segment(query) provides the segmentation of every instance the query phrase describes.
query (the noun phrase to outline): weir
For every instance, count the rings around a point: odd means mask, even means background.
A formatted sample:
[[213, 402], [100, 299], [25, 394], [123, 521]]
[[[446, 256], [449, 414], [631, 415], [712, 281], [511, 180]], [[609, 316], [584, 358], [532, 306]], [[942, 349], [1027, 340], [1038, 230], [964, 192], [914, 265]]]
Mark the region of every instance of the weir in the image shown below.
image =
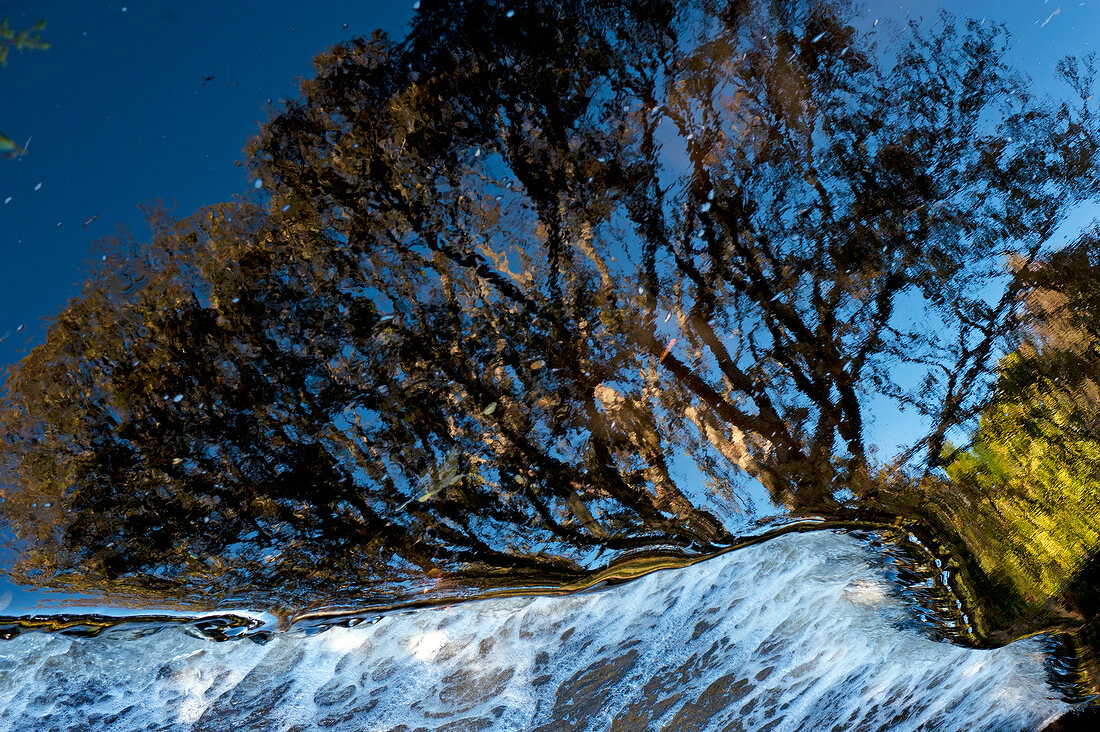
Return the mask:
[[1035, 637], [993, 650], [970, 649], [932, 640], [901, 600], [880, 555], [853, 534], [821, 531], [789, 534], [680, 569], [656, 572], [629, 583], [563, 597], [511, 597], [389, 613], [350, 627], [329, 627], [320, 632], [293, 630], [218, 643], [185, 626], [108, 629], [92, 638], [28, 631], [0, 644], [0, 696], [10, 700], [0, 716], [0, 730], [41, 729], [290, 730], [643, 730], [1036, 730], [1071, 708], [1048, 683], [1042, 640]]

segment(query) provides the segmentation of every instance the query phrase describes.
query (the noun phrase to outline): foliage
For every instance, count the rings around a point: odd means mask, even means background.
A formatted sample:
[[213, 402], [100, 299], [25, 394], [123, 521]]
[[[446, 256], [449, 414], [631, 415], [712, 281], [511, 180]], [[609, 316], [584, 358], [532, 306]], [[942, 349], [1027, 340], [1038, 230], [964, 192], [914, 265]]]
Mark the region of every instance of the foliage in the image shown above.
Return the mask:
[[1026, 331], [1017, 349], [1000, 361], [997, 395], [984, 412], [970, 445], [957, 453], [946, 471], [972, 504], [965, 510], [963, 535], [985, 572], [1013, 589], [1033, 607], [1063, 598], [1100, 546], [1100, 368], [1097, 348], [1100, 318], [1100, 241], [1091, 234], [1049, 257], [1021, 277], [1027, 286], [1024, 304]]
[[27, 49], [40, 50], [46, 50], [50, 49], [50, 44], [41, 40], [41, 33], [46, 27], [46, 22], [42, 20], [36, 21], [31, 28], [18, 31], [12, 29], [7, 18], [0, 18], [0, 66], [6, 66], [9, 52], [13, 48], [19, 52]]
[[19, 534], [25, 579], [53, 585], [100, 577], [218, 593], [249, 592], [281, 580], [304, 595], [428, 573], [503, 570], [569, 578], [603, 554], [656, 546], [700, 553], [728, 541], [746, 480], [759, 480], [780, 504], [805, 513], [836, 510], [842, 490], [873, 500], [878, 470], [864, 441], [867, 404], [883, 396], [922, 411], [932, 427], [898, 460], [920, 477], [940, 468], [947, 431], [967, 423], [982, 406], [998, 340], [1011, 330], [1018, 278], [991, 304], [1010, 254], [1024, 273], [1074, 197], [1092, 190], [1095, 151], [1091, 111], [1037, 101], [1001, 60], [1007, 39], [1000, 28], [943, 17], [931, 27], [911, 26], [893, 58], [846, 22], [844, 5], [602, 1], [498, 3], [423, 3], [407, 40], [355, 39], [321, 55], [300, 96], [265, 125], [248, 153], [266, 198], [214, 207], [177, 223], [157, 221], [151, 243], [119, 242], [83, 294], [58, 317], [46, 340], [9, 374], [1, 414], [8, 484], [0, 510]]

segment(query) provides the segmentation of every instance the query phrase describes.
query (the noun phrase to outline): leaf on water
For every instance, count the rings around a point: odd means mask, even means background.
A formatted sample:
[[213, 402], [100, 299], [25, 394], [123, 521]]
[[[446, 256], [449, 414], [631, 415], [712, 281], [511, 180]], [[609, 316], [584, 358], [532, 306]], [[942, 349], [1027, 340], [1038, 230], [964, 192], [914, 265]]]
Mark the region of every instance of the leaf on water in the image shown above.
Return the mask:
[[485, 407], [483, 411], [483, 415], [486, 416], [492, 415], [495, 411], [498, 405], [498, 403], [494, 401], [489, 404]]
[[678, 341], [678, 338], [673, 338], [668, 344], [659, 357], [658, 362], [662, 362], [669, 354], [672, 350], [675, 345]]

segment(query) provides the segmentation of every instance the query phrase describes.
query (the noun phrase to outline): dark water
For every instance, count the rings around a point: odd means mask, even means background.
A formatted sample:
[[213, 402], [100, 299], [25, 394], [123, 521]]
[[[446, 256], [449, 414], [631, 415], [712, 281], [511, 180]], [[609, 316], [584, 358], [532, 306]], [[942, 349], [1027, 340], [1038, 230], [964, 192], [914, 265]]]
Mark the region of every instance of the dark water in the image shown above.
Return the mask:
[[[1100, 136], [1092, 42], [1100, 17], [1091, 6], [712, 2], [422, 1], [401, 14], [380, 7], [267, 8], [256, 26], [232, 9], [110, 6], [14, 10], [0, 27], [0, 80], [21, 91], [0, 115], [0, 230], [10, 254], [0, 342], [18, 343], [0, 393], [0, 530], [6, 586], [0, 720], [14, 728], [345, 729], [1037, 729], [1100, 688], [1100, 228]], [[714, 555], [762, 526], [793, 520], [877, 530], [874, 543], [825, 532], [777, 539], [589, 595], [506, 599], [499, 594], [581, 589]], [[167, 191], [188, 189], [180, 207], [127, 199], [144, 223], [86, 246], [108, 220], [134, 225], [101, 195], [112, 175], [128, 180], [107, 198], [125, 199], [151, 159], [162, 159]], [[245, 147], [238, 166], [191, 167], [193, 143], [172, 140], [217, 118]], [[43, 270], [89, 252], [81, 283], [33, 313], [43, 324], [24, 328]], [[335, 611], [399, 606], [376, 623], [331, 627]], [[119, 119], [135, 133], [114, 162], [99, 154]], [[168, 37], [211, 67], [162, 65]], [[231, 100], [263, 119], [239, 132], [225, 113]], [[49, 589], [70, 599], [36, 620], [29, 609]], [[261, 62], [272, 46], [305, 75], [295, 90], [287, 67]], [[75, 116], [69, 85], [103, 91]], [[114, 626], [120, 607], [139, 619]]]

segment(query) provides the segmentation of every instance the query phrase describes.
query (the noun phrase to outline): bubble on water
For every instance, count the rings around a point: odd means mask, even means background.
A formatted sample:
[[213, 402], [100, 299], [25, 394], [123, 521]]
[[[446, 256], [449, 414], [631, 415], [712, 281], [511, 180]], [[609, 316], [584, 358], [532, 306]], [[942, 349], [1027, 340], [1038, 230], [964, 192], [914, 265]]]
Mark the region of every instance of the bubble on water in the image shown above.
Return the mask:
[[256, 178], [253, 183], [253, 187], [256, 189], [260, 189], [263, 185], [263, 181], [259, 178]]
[[43, 184], [40, 182], [34, 186], [34, 190], [37, 191], [41, 189]]
[[173, 397], [173, 401], [174, 403], [178, 403], [182, 401], [183, 400], [183, 396], [182, 394], [178, 394]]
[[505, 13], [507, 18], [511, 18], [515, 15], [515, 11], [513, 10], [509, 10]]
[[285, 212], [289, 210], [291, 205], [287, 204], [282, 207], [281, 211]]
[[13, 197], [11, 196], [7, 196], [4, 201], [4, 204], [6, 204], [10, 203], [13, 199]]

